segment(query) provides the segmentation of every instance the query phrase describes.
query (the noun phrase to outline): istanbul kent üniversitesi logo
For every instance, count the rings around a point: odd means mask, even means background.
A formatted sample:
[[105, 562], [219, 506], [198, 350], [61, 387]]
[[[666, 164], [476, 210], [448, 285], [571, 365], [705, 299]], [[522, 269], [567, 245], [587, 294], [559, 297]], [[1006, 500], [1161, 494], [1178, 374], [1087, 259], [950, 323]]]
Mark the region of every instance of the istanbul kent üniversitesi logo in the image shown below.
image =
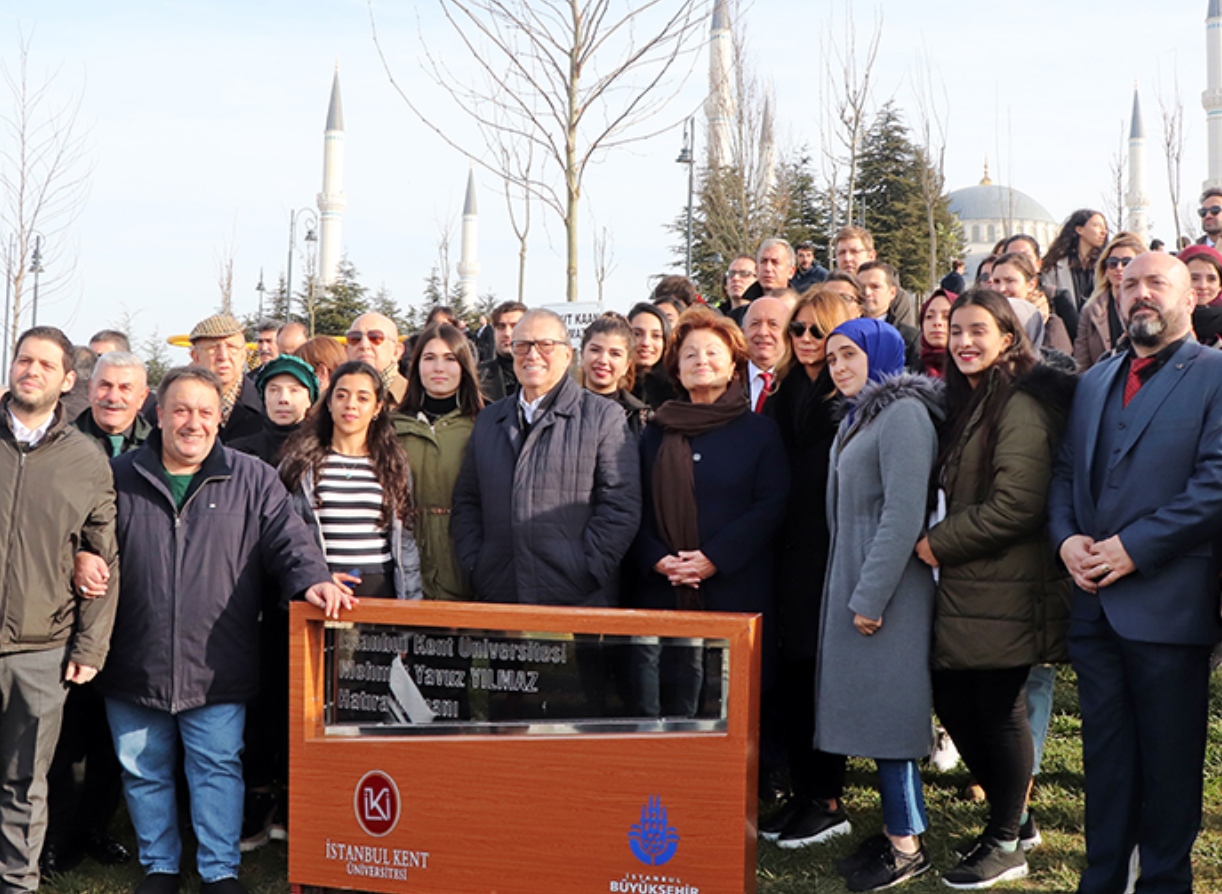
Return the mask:
[[652, 795], [641, 809], [640, 821], [631, 826], [627, 837], [633, 853], [641, 863], [651, 866], [660, 866], [666, 864], [675, 854], [680, 838], [677, 830], [668, 824], [666, 807], [662, 805], [660, 796]]

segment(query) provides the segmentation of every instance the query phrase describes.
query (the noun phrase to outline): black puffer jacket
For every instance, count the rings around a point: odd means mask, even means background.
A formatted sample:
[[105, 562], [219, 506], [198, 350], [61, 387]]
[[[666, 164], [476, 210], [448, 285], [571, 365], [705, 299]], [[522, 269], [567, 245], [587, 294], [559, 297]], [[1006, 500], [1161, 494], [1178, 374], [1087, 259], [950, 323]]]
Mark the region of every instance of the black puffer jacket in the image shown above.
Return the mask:
[[561, 605], [605, 606], [617, 604], [619, 565], [637, 533], [641, 509], [639, 460], [636, 440], [630, 433], [621, 406], [584, 389], [566, 376], [547, 399], [528, 431], [523, 430], [516, 395], [496, 402], [478, 415], [454, 492], [451, 525], [455, 553], [479, 600]]
[[97, 683], [105, 695], [173, 713], [210, 704], [248, 701], [257, 693], [259, 676], [259, 615], [265, 601], [264, 571], [279, 581], [279, 592], [296, 596], [330, 576], [317, 540], [291, 508], [288, 494], [271, 467], [254, 457], [244, 455], [216, 443], [195, 477], [181, 511], [176, 508], [161, 464], [161, 440], [159, 430], [139, 449], [112, 460], [118, 502], [118, 533], [122, 585], [109, 664]]

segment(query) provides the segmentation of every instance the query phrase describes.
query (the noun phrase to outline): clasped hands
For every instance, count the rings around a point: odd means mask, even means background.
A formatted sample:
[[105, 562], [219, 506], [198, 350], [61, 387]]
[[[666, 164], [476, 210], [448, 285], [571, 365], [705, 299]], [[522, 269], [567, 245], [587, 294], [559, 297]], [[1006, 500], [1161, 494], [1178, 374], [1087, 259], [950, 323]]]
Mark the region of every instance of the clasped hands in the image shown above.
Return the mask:
[[1069, 537], [1061, 544], [1059, 554], [1077, 586], [1085, 592], [1096, 593], [1100, 588], [1107, 587], [1137, 569], [1117, 535], [1098, 542], [1088, 536], [1079, 534]]
[[698, 588], [701, 581], [709, 578], [717, 572], [716, 566], [699, 550], [684, 551], [680, 550], [676, 554], [665, 556], [654, 565], [655, 571], [667, 577], [672, 586], [685, 586]]

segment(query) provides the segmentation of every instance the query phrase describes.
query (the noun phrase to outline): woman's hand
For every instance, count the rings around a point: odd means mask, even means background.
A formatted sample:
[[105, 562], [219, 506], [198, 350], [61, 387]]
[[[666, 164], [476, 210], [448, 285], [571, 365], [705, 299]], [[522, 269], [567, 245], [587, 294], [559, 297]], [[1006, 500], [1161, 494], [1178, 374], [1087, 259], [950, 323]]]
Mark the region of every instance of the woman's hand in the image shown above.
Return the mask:
[[668, 581], [674, 586], [698, 587], [701, 581], [710, 577], [717, 572], [716, 566], [699, 550], [692, 551], [680, 551], [675, 555], [666, 556], [655, 564], [654, 570], [667, 577]]
[[921, 538], [917, 543], [915, 547], [915, 553], [919, 559], [932, 568], [938, 568], [939, 564], [930, 547], [928, 535]]
[[854, 619], [854, 624], [860, 634], [867, 636], [872, 635], [880, 629], [882, 625], [882, 617], [876, 620], [868, 618], [859, 614], [855, 614]]

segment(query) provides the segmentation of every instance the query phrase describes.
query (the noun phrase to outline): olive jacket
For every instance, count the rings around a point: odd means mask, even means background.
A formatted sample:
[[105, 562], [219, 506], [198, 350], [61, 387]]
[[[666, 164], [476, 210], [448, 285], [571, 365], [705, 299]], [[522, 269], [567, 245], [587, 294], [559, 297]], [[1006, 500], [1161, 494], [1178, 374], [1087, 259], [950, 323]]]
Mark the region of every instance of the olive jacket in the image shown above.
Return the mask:
[[[1053, 464], [1062, 440], [1076, 382], [1074, 377], [1042, 364], [1018, 380], [999, 416], [989, 449], [983, 410], [978, 407], [955, 445], [951, 445], [941, 477], [946, 497], [946, 517], [929, 531], [929, 545], [940, 566], [936, 603], [932, 665], [936, 669], [1000, 669], [1067, 660], [1065, 637], [1069, 619], [1070, 579], [1053, 551], [1047, 532], [1047, 500]], [[990, 376], [980, 387], [997, 388], [997, 380]]]

